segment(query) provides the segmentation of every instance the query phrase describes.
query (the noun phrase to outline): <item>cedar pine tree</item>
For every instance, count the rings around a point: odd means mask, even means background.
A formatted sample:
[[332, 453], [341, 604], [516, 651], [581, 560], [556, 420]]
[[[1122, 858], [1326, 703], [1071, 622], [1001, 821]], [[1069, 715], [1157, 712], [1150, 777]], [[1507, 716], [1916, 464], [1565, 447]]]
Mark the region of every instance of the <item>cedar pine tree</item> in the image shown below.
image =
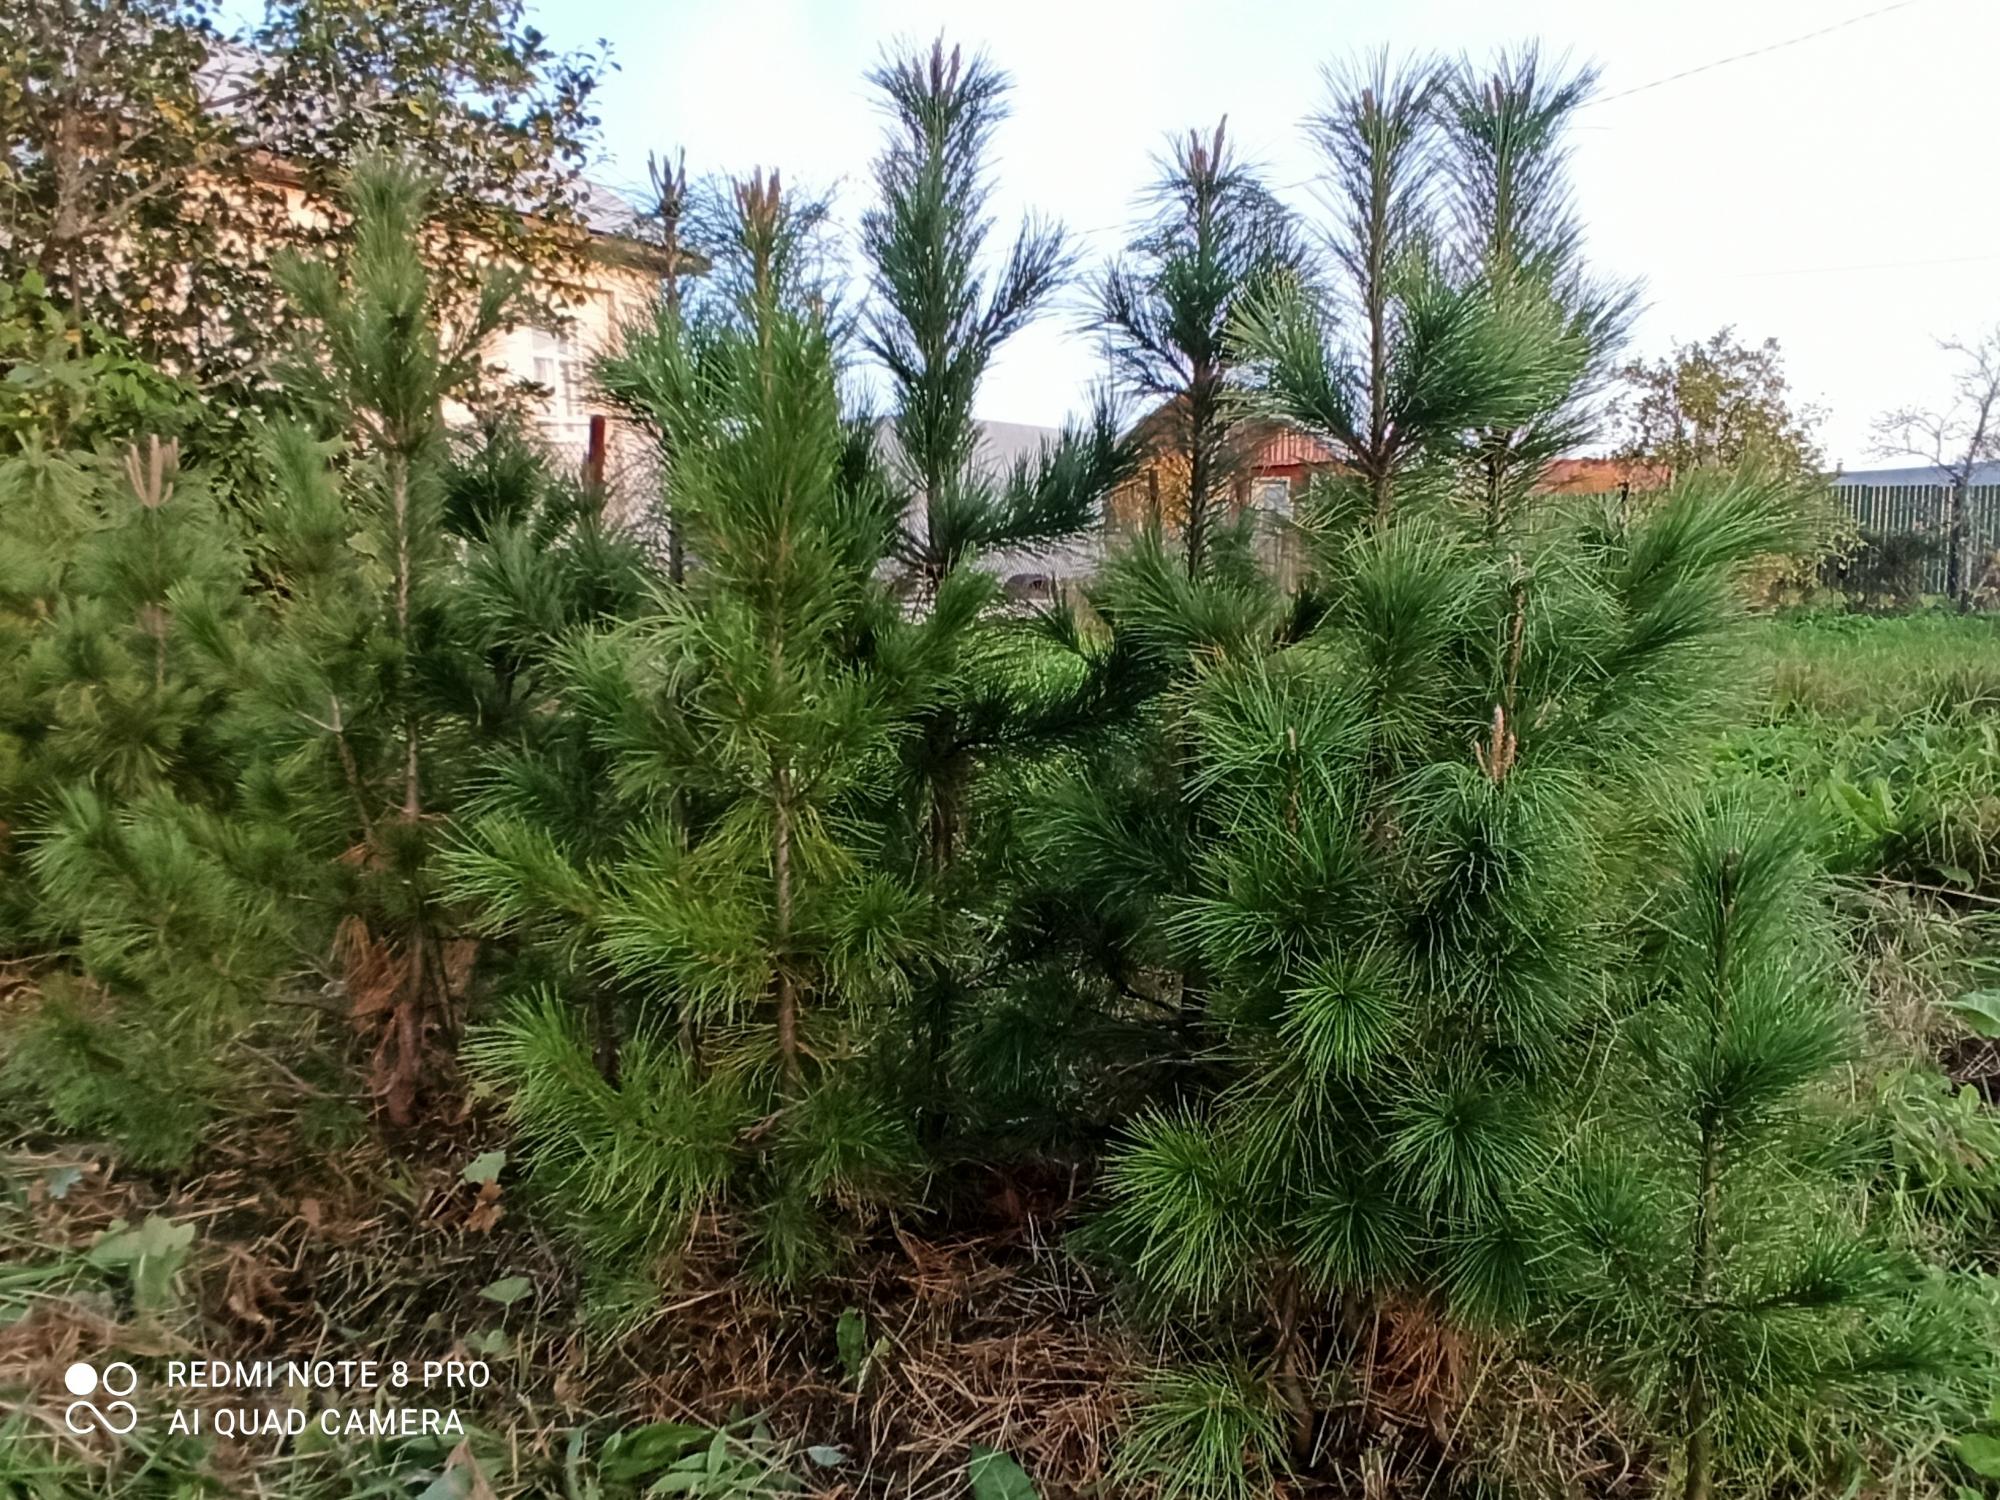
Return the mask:
[[[1654, 825], [1655, 780], [1683, 776], [1735, 607], [1733, 573], [1782, 531], [1769, 489], [1742, 482], [1683, 489], [1641, 520], [1572, 509], [1501, 552], [1475, 524], [1400, 509], [1384, 523], [1320, 541], [1318, 617], [1306, 632], [1272, 591], [1176, 585], [1164, 554], [1134, 557], [1104, 591], [1111, 622], [1186, 656], [1173, 692], [1185, 741], [1177, 811], [1119, 785], [1074, 789], [1049, 822], [1054, 857], [1067, 861], [1079, 891], [1169, 957], [1160, 1040], [1187, 1049], [1188, 1066], [1109, 1160], [1104, 1238], [1151, 1301], [1194, 1315], [1223, 1352], [1248, 1340], [1293, 1421], [1297, 1453], [1308, 1453], [1324, 1415], [1310, 1394], [1332, 1359], [1372, 1364], [1381, 1315], [1404, 1298], [1435, 1298], [1457, 1319], [1515, 1326], [1549, 1293], [1534, 1247], [1544, 1181], [1573, 1122], [1567, 1113], [1623, 960], [1618, 944], [1645, 891], [1629, 853]], [[1175, 828], [1184, 839], [1166, 877], [1128, 864]]]
[[0, 815], [7, 827], [4, 924], [9, 944], [66, 954], [89, 974], [87, 984], [56, 979], [6, 1067], [7, 1082], [36, 1097], [65, 1128], [113, 1134], [140, 1160], [167, 1163], [184, 1157], [219, 1093], [218, 1042], [266, 972], [252, 950], [272, 930], [270, 898], [204, 879], [209, 851], [235, 837], [226, 820], [245, 749], [228, 722], [230, 683], [214, 664], [213, 645], [242, 631], [249, 560], [241, 531], [199, 475], [181, 472], [177, 444], [152, 437], [121, 456], [28, 454], [0, 466], [9, 523], [0, 534], [7, 560], [0, 668], [7, 708], [0, 773]]
[[550, 983], [525, 996], [475, 1044], [475, 1065], [505, 1088], [538, 1178], [550, 1186], [598, 1270], [647, 1283], [710, 1212], [723, 1211], [762, 1275], [793, 1283], [825, 1268], [857, 1214], [906, 1177], [915, 1160], [898, 1013], [934, 928], [922, 888], [894, 858], [882, 817], [901, 739], [932, 691], [935, 642], [986, 596], [949, 578], [924, 622], [905, 622], [881, 573], [898, 517], [883, 489], [857, 480], [838, 397], [838, 353], [822, 307], [782, 273], [797, 227], [774, 178], [756, 175], [735, 186], [750, 270], [742, 300], [699, 319], [662, 321], [649, 339], [646, 389], [674, 460], [673, 499], [691, 559], [686, 581], [626, 626], [578, 635], [566, 645], [568, 710], [587, 719], [608, 767], [598, 796], [611, 805], [582, 836], [514, 784], [496, 788], [453, 861], [458, 890], [483, 904], [489, 928], [562, 949], [561, 969], [612, 975], [623, 1027], [614, 1067], [594, 1053], [572, 984]]
[[[888, 140], [874, 167], [878, 199], [864, 217], [861, 238], [873, 295], [864, 320], [863, 346], [889, 373], [894, 447], [883, 466], [902, 511], [894, 546], [931, 621], [942, 680], [954, 686], [926, 709], [921, 731], [903, 742], [908, 808], [921, 819], [910, 831], [948, 909], [963, 917], [981, 902], [973, 879], [957, 869], [973, 838], [974, 804], [984, 772], [1074, 727], [1077, 701], [1023, 694], [1007, 636], [982, 617], [998, 591], [980, 561], [1032, 554], [1080, 535], [1098, 519], [1103, 497], [1132, 464], [1108, 403], [1006, 469], [985, 458], [973, 408], [983, 377], [1003, 345], [1032, 320], [1071, 274], [1075, 258], [1060, 228], [1026, 220], [990, 277], [985, 266], [992, 136], [1004, 116], [1009, 79], [983, 56], [965, 57], [939, 40], [927, 51], [892, 54], [871, 74], [889, 117]], [[944, 964], [927, 977], [919, 1013], [922, 1043], [935, 1096], [928, 1118], [934, 1132], [951, 1112], [953, 1061], [966, 997], [986, 987], [977, 974]], [[949, 609], [933, 604], [950, 591], [963, 601]]]
[[356, 167], [349, 190], [354, 226], [352, 249], [332, 258], [285, 258], [277, 272], [302, 327], [301, 343], [282, 374], [305, 419], [272, 423], [263, 435], [270, 490], [256, 518], [274, 601], [269, 630], [244, 643], [233, 664], [243, 679], [236, 712], [261, 753], [245, 795], [251, 810], [290, 829], [301, 861], [315, 872], [313, 924], [300, 941], [317, 949], [327, 927], [356, 1021], [376, 1035], [372, 1084], [393, 1123], [411, 1124], [431, 1071], [430, 1052], [450, 1018], [472, 952], [436, 893], [433, 853], [468, 769], [464, 726], [440, 709], [433, 687], [457, 648], [448, 628], [447, 596], [460, 564], [444, 508], [450, 455], [444, 405], [478, 379], [484, 343], [517, 306], [518, 274], [489, 271], [447, 336], [422, 250], [428, 187], [417, 171], [390, 157], [371, 157]]
[[1746, 1485], [1845, 1483], [1838, 1466], [1856, 1450], [1842, 1419], [1883, 1432], [1979, 1362], [1978, 1313], [1925, 1271], [1912, 1243], [1899, 1243], [1892, 1215], [1870, 1225], [1856, 1143], [1861, 1117], [1839, 1087], [1839, 1071], [1857, 1055], [1860, 1013], [1846, 977], [1823, 880], [1812, 864], [1802, 821], [1740, 792], [1695, 803], [1671, 819], [1638, 992], [1617, 1037], [1605, 1100], [1559, 1179], [1552, 1219], [1563, 1265], [1546, 1315], [1558, 1345], [1583, 1356], [1608, 1389], [1634, 1404], [1667, 1444], [1680, 1494], [1699, 1500]]
[[1158, 404], [1152, 457], [1172, 456], [1186, 475], [1182, 530], [1189, 569], [1201, 570], [1213, 521], [1210, 513], [1234, 467], [1231, 439], [1240, 428], [1242, 413], [1232, 408], [1226, 381], [1238, 354], [1231, 342], [1232, 326], [1241, 307], [1279, 281], [1302, 274], [1306, 258], [1297, 223], [1227, 141], [1225, 120], [1208, 138], [1195, 131], [1175, 141], [1148, 196], [1155, 214], [1122, 257], [1097, 278], [1091, 326], [1101, 337], [1125, 387]]

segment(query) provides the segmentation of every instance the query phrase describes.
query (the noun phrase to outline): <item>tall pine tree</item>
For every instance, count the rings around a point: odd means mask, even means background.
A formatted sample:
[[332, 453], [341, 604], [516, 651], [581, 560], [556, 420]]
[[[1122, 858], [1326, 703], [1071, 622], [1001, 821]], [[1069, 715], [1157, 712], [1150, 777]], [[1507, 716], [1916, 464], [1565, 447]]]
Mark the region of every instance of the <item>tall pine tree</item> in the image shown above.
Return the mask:
[[[953, 687], [924, 710], [922, 729], [903, 745], [910, 834], [947, 910], [966, 918], [980, 900], [958, 865], [973, 837], [974, 807], [983, 770], [1074, 726], [1076, 700], [1024, 691], [1012, 639], [989, 619], [998, 585], [979, 564], [1077, 539], [1099, 519], [1103, 497], [1131, 466], [1130, 444], [1118, 440], [1111, 408], [1101, 401], [1090, 419], [1003, 468], [985, 454], [973, 410], [982, 380], [1001, 347], [1043, 309], [1072, 271], [1073, 255], [1060, 229], [1028, 220], [993, 268], [987, 264], [992, 136], [1004, 116], [1008, 79], [983, 56], [965, 57], [939, 40], [928, 51], [893, 55], [871, 74], [889, 115], [889, 137], [875, 167], [878, 200], [864, 218], [861, 237], [873, 294], [864, 321], [863, 346], [888, 372], [893, 401], [886, 469], [902, 513], [894, 544], [941, 653], [940, 676]], [[942, 1125], [953, 1095], [953, 1058], [966, 999], [985, 987], [981, 974], [963, 965], [940, 965], [924, 983], [920, 1040], [935, 1094], [931, 1124]]]
[[[579, 635], [568, 645], [567, 711], [584, 716], [607, 763], [602, 813], [580, 831], [537, 797], [525, 777], [496, 788], [454, 862], [459, 890], [483, 904], [489, 927], [565, 951], [571, 981], [532, 992], [478, 1041], [477, 1065], [506, 1088], [538, 1179], [549, 1185], [601, 1272], [659, 1275], [708, 1213], [720, 1212], [763, 1275], [794, 1282], [823, 1270], [866, 1206], [903, 1180], [916, 1162], [899, 1005], [932, 945], [933, 916], [882, 824], [901, 740], [934, 690], [933, 644], [984, 596], [947, 583], [925, 622], [905, 623], [882, 572], [899, 517], [882, 487], [856, 482], [839, 401], [839, 357], [822, 308], [783, 272], [800, 228], [772, 178], [756, 175], [734, 189], [747, 269], [742, 298], [712, 318], [662, 322], [646, 353], [652, 406], [675, 459], [673, 490], [691, 561], [686, 583], [628, 626]], [[623, 1040], [614, 1059], [595, 1046], [573, 982], [587, 968], [615, 979]]]
[[1594, 71], [1562, 72], [1531, 46], [1498, 56], [1486, 69], [1465, 58], [1443, 75], [1436, 99], [1444, 192], [1440, 216], [1455, 278], [1484, 292], [1494, 317], [1540, 355], [1523, 366], [1541, 388], [1536, 402], [1476, 429], [1466, 444], [1490, 530], [1497, 530], [1525, 503], [1549, 461], [1588, 443], [1596, 433], [1592, 398], [1608, 380], [1637, 305], [1633, 288], [1602, 281], [1584, 264], [1581, 227], [1570, 192], [1567, 130], [1596, 83]]
[[1335, 217], [1325, 228], [1327, 293], [1301, 283], [1279, 284], [1247, 305], [1235, 324], [1239, 354], [1254, 370], [1265, 409], [1325, 440], [1379, 518], [1392, 511], [1402, 478], [1451, 450], [1467, 429], [1516, 426], [1551, 405], [1550, 325], [1515, 301], [1495, 300], [1484, 278], [1457, 273], [1446, 256], [1439, 219], [1439, 65], [1427, 58], [1395, 64], [1385, 52], [1344, 70], [1328, 70], [1328, 100], [1308, 126], [1323, 163], [1323, 183]]

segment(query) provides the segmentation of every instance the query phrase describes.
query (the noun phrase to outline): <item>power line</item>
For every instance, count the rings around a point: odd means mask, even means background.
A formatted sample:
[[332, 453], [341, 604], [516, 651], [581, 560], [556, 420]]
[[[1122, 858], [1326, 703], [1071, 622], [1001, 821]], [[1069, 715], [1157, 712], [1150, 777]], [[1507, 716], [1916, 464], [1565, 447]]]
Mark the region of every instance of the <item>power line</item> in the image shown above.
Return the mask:
[[1839, 31], [1917, 4], [1922, 0], [1895, 0], [1895, 2], [1808, 32], [1746, 51], [1716, 59], [1676, 73], [1590, 100], [1584, 107], [1604, 104], [1648, 91], [1735, 63], [1762, 56], [1815, 40]]

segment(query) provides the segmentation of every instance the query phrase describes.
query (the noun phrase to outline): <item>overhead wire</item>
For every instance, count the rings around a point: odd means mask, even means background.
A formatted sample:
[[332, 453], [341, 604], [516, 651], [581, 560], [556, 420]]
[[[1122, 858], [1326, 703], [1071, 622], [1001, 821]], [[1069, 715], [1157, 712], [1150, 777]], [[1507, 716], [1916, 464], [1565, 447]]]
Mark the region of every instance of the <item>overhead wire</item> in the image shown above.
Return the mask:
[[1586, 102], [1582, 108], [1595, 107], [1646, 92], [1720, 68], [1787, 49], [1925, 2], [1922, 0], [1894, 0], [1894, 2], [1804, 33], [1706, 62], [1623, 90], [1598, 96]]

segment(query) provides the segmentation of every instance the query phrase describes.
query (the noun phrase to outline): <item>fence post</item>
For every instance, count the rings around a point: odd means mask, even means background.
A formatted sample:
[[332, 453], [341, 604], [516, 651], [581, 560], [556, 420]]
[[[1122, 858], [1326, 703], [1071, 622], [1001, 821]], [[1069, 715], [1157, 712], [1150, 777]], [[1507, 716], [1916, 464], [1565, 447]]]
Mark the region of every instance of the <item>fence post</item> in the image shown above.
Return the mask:
[[602, 414], [593, 414], [589, 419], [587, 446], [584, 460], [582, 481], [586, 489], [595, 496], [603, 493], [606, 464], [607, 418]]

